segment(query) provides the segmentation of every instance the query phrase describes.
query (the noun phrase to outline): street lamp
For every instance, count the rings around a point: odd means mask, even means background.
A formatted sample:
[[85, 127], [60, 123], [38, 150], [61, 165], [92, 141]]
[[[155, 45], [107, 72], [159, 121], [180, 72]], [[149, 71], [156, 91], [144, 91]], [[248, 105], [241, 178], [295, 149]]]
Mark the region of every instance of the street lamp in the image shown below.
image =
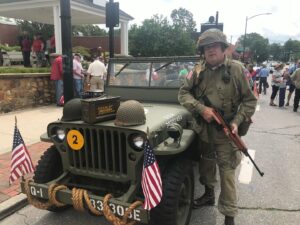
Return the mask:
[[246, 16], [245, 31], [243, 43], [243, 61], [244, 63], [245, 55], [245, 46], [246, 42], [247, 26], [248, 20], [249, 20], [255, 17], [263, 15], [270, 15], [273, 13], [260, 13], [262, 14], [257, 14], [250, 17]]

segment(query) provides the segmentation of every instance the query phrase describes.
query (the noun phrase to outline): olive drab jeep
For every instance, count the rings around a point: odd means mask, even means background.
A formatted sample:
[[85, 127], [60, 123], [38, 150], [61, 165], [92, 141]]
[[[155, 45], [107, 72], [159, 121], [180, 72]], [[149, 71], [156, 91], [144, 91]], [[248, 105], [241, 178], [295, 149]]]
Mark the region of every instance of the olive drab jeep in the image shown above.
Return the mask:
[[[194, 180], [192, 159], [196, 145], [196, 135], [191, 128], [192, 122], [192, 115], [178, 103], [177, 97], [179, 88], [186, 76], [189, 76], [195, 64], [199, 61], [199, 57], [175, 57], [143, 58], [126, 57], [109, 59], [108, 72], [104, 93], [97, 97], [83, 98], [70, 100], [64, 105], [62, 118], [49, 124], [47, 128], [47, 133], [41, 136], [41, 140], [52, 143], [51, 147], [45, 151], [37, 165], [33, 180], [21, 181], [22, 192], [27, 194], [29, 202], [36, 207], [52, 211], [59, 211], [69, 206], [81, 211], [85, 210], [97, 215], [103, 214], [112, 224], [131, 224], [135, 221], [141, 224], [166, 225], [188, 225], [190, 220], [194, 188]], [[162, 198], [160, 203], [154, 208], [149, 211], [143, 208], [144, 197], [141, 185], [145, 144], [146, 140], [150, 143], [159, 166], [162, 180]]]

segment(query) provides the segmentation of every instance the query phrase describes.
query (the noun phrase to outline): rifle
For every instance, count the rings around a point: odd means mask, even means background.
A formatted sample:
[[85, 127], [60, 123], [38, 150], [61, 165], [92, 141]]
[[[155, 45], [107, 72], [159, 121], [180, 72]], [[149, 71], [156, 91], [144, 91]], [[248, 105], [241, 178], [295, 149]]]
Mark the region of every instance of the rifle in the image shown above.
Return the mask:
[[205, 94], [202, 98], [206, 106], [211, 107], [213, 110], [214, 117], [217, 123], [222, 127], [224, 132], [229, 139], [234, 143], [241, 152], [243, 152], [246, 157], [250, 157], [249, 158], [253, 164], [260, 175], [261, 177], [265, 174], [264, 173], [263, 171], [262, 173], [248, 152], [248, 149], [245, 144], [242, 140], [238, 134], [236, 134], [232, 133], [230, 124], [227, 122], [219, 110], [211, 104], [210, 100], [208, 99], [206, 95]]

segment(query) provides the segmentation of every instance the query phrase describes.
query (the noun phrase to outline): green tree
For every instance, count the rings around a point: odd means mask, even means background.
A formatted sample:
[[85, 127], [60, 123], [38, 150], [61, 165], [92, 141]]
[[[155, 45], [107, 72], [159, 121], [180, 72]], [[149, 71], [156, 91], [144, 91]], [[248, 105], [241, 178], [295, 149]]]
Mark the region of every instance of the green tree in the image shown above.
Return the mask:
[[184, 31], [191, 33], [195, 31], [196, 31], [196, 23], [193, 18], [193, 14], [189, 11], [183, 8], [178, 8], [180, 9], [174, 9], [171, 13], [171, 17], [173, 24], [173, 26], [181, 28]]
[[106, 36], [108, 35], [106, 31], [106, 30], [100, 28], [99, 26], [95, 25], [75, 25], [77, 26], [72, 26], [72, 32], [74, 36], [78, 35], [89, 36]]
[[30, 37], [33, 38], [34, 35], [40, 32], [45, 41], [46, 40], [51, 36], [53, 35], [54, 31], [54, 25], [40, 23], [28, 21], [21, 20], [17, 20], [17, 25], [20, 32], [27, 31]]
[[[268, 39], [261, 36], [260, 34], [256, 33], [250, 33], [246, 35], [245, 47], [246, 51], [250, 51], [252, 54], [252, 60], [257, 62], [259, 63], [264, 61], [268, 59], [269, 57], [269, 41]], [[245, 37], [244, 35], [240, 37], [239, 40], [240, 43], [244, 43], [244, 39]]]
[[290, 38], [287, 42], [286, 41], [284, 45], [284, 49], [285, 53], [288, 55], [288, 61], [291, 57], [292, 58], [295, 60], [300, 59], [300, 41], [296, 40], [292, 40]]
[[133, 25], [129, 32], [129, 46], [130, 54], [134, 56], [161, 56], [184, 55], [193, 55], [195, 52], [195, 43], [191, 38], [190, 33], [184, 31], [181, 27], [177, 26], [172, 26], [167, 19], [161, 15], [154, 15], [151, 19], [147, 19], [143, 21], [141, 26]]
[[280, 57], [282, 53], [283, 49], [283, 48], [280, 44], [274, 43], [270, 45], [269, 47], [269, 51], [270, 57], [274, 60], [278, 60], [276, 61], [280, 60]]

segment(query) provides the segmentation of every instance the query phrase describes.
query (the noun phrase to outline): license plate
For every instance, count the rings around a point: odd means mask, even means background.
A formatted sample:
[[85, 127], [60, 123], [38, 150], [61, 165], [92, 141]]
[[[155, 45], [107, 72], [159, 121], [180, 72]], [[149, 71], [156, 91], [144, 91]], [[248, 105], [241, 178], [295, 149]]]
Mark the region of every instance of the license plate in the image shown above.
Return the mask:
[[[109, 204], [110, 210], [111, 208], [112, 213], [121, 217], [124, 216], [125, 213], [128, 208], [128, 207], [111, 202]], [[33, 196], [45, 199], [47, 195], [47, 193], [44, 193], [45, 189], [38, 187], [34, 186], [30, 186], [30, 192]], [[102, 212], [103, 210], [103, 200], [92, 198], [94, 197], [90, 197], [90, 201], [93, 207], [97, 210]], [[134, 209], [129, 215], [129, 219], [137, 221], [141, 221], [141, 210], [137, 209]]]
[[[109, 205], [110, 208], [113, 214], [120, 216], [124, 216], [125, 212], [129, 208], [124, 206], [110, 202]], [[99, 211], [103, 211], [103, 202], [102, 200], [90, 198], [91, 203], [95, 209], [96, 209]], [[130, 213], [128, 218], [137, 221], [141, 221], [141, 220], [140, 216], [141, 212], [139, 209], [135, 209]]]

